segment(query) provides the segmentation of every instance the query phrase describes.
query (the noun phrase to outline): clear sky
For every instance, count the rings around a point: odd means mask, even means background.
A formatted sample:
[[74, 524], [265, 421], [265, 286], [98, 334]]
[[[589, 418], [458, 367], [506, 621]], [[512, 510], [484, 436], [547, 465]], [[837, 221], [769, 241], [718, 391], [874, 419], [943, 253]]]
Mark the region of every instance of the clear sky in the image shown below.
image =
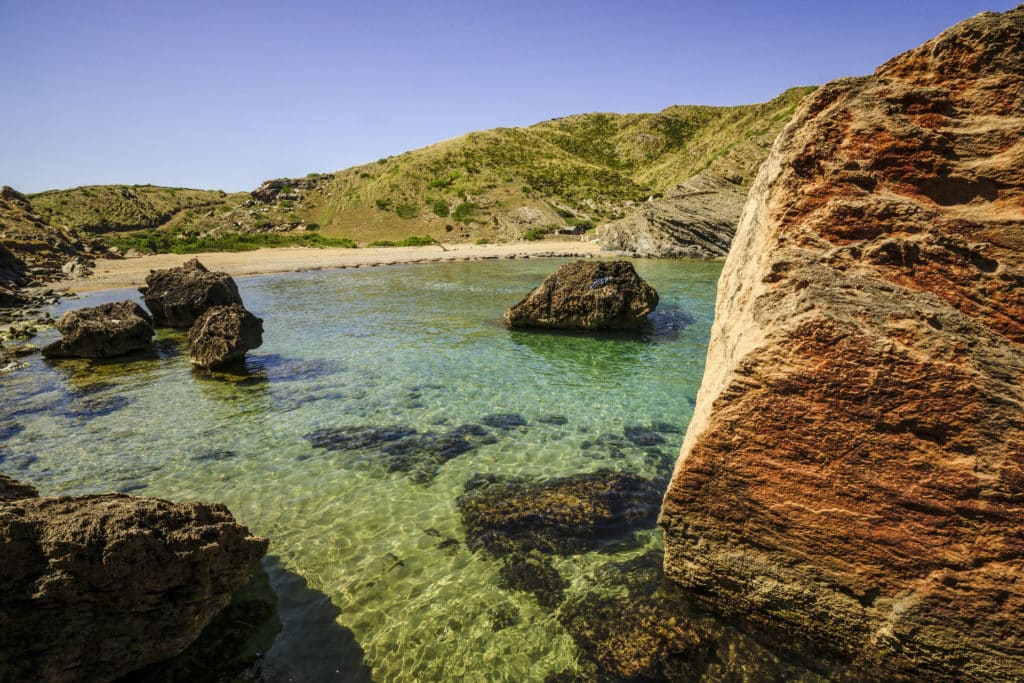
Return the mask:
[[1021, 0], [705, 0], [561, 1], [557, 0], [396, 2], [388, 1], [0, 0], [0, 182], [28, 192], [86, 184], [141, 183], [233, 190], [251, 189], [267, 178], [337, 170], [480, 129], [527, 125], [554, 117], [591, 111], [652, 112], [673, 104], [735, 104], [765, 101], [789, 87], [868, 73], [885, 60], [925, 41], [958, 21], [984, 10], [1006, 11]]

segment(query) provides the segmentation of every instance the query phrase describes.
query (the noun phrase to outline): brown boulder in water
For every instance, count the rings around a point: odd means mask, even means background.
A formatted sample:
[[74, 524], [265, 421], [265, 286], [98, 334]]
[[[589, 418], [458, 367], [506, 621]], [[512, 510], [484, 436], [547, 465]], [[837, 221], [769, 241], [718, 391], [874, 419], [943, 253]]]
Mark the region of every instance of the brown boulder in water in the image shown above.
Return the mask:
[[642, 329], [647, 322], [647, 316], [658, 306], [657, 292], [637, 274], [632, 264], [627, 261], [590, 261], [580, 260], [565, 265], [549, 276], [524, 299], [506, 310], [505, 320], [509, 327], [596, 331], [604, 330], [619, 331]]
[[214, 307], [205, 312], [193, 325], [189, 334], [190, 361], [193, 365], [203, 368], [213, 368], [243, 359], [247, 351], [262, 346], [262, 319], [255, 316], [240, 305]]
[[66, 312], [55, 323], [56, 329], [62, 334], [62, 338], [43, 348], [42, 353], [45, 357], [107, 358], [150, 348], [154, 334], [151, 318], [136, 302], [126, 300]]
[[180, 653], [228, 603], [233, 592], [245, 584], [267, 548], [267, 540], [253, 537], [244, 526], [237, 524], [223, 505], [200, 503], [175, 504], [162, 500], [110, 494], [49, 498], [27, 496], [0, 502], [0, 667], [0, 681], [107, 681]]
[[215, 306], [241, 305], [242, 301], [234, 280], [226, 273], [208, 271], [197, 259], [193, 258], [180, 267], [150, 272], [146, 280], [146, 287], [140, 289], [144, 296], [145, 304], [153, 314], [154, 323], [159, 326], [188, 328], [206, 311]]
[[665, 573], [717, 612], [742, 612], [748, 620], [803, 649], [841, 655], [860, 667], [863, 680], [1024, 681], [1024, 148], [1024, 12], [1024, 6], [1003, 14], [983, 13], [882, 66], [874, 75], [826, 84], [804, 102], [779, 138], [754, 185], [719, 283], [716, 313], [702, 387], [660, 519], [665, 534]]

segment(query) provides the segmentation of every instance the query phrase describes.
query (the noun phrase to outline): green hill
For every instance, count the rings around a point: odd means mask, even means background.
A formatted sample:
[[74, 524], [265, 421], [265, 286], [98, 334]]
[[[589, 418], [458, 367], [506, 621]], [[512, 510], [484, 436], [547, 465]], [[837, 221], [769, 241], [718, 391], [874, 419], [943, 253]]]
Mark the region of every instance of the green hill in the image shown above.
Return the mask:
[[524, 128], [502, 128], [474, 133], [372, 163], [332, 173], [269, 181], [250, 194], [147, 186], [97, 186], [45, 192], [29, 196], [33, 210], [55, 227], [102, 234], [109, 242], [166, 249], [175, 238], [195, 240], [231, 233], [279, 236], [315, 233], [320, 238], [350, 238], [362, 244], [426, 236], [445, 241], [485, 240], [506, 241], [568, 225], [595, 225], [622, 217], [633, 206], [667, 190], [704, 170], [744, 187], [749, 184], [774, 139], [801, 99], [814, 88], [792, 88], [768, 103], [731, 107], [673, 106], [655, 114], [583, 114], [548, 121]]

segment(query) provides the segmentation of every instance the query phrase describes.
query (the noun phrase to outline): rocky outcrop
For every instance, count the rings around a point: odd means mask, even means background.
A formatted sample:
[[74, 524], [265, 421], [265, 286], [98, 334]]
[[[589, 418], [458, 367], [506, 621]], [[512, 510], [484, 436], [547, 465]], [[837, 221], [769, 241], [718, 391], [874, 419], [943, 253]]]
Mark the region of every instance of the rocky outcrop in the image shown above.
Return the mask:
[[228, 306], [219, 306], [209, 309], [196, 320], [189, 333], [190, 363], [201, 368], [214, 368], [243, 359], [247, 351], [262, 346], [263, 320], [255, 316], [239, 304]]
[[27, 283], [25, 263], [4, 246], [0, 244], [0, 285], [20, 287]]
[[510, 327], [597, 331], [602, 330], [641, 330], [647, 323], [647, 315], [655, 310], [659, 300], [656, 291], [638, 275], [629, 261], [586, 261], [582, 260], [567, 264], [548, 277], [524, 299], [506, 310], [505, 321]]
[[670, 190], [661, 198], [652, 199], [634, 210], [626, 217], [597, 228], [596, 233], [603, 250], [644, 258], [693, 258], [706, 259], [726, 257], [747, 195], [744, 187], [707, 172], [703, 172]]
[[42, 349], [43, 356], [54, 358], [66, 357], [89, 358], [102, 358], [119, 356], [151, 347], [154, 331], [150, 315], [136, 303], [128, 300], [65, 312], [54, 324], [63, 337]]
[[242, 303], [237, 287], [233, 279], [224, 272], [209, 272], [197, 259], [193, 258], [180, 267], [150, 272], [146, 280], [146, 287], [140, 289], [144, 296], [144, 303], [152, 312], [155, 325], [182, 328], [188, 328], [206, 311], [215, 306], [228, 306]]
[[861, 667], [861, 679], [1013, 681], [1024, 678], [1024, 272], [1024, 6], [1004, 14], [983, 13], [880, 67], [873, 76], [835, 81], [806, 99], [775, 145], [752, 190], [720, 281], [706, 374], [660, 519], [665, 532], [665, 573], [719, 612], [743, 611], [753, 623], [807, 649], [835, 653]]
[[0, 680], [107, 681], [181, 652], [230, 601], [231, 594], [246, 583], [255, 565], [267, 550], [267, 540], [252, 537], [222, 505], [198, 503], [174, 504], [166, 501], [113, 494], [41, 499], [30, 494], [0, 502], [0, 674]]

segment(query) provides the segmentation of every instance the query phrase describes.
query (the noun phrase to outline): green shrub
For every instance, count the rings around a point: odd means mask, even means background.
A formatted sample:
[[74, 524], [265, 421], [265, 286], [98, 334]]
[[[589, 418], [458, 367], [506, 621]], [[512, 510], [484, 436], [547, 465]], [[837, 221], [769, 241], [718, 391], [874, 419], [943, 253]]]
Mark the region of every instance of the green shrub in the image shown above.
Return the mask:
[[188, 235], [174, 235], [153, 231], [148, 232], [144, 231], [106, 239], [107, 244], [124, 250], [133, 249], [144, 252], [185, 254], [216, 251], [232, 252], [245, 251], [268, 247], [298, 246], [355, 248], [357, 246], [352, 240], [345, 238], [327, 238], [315, 233], [307, 233], [285, 235], [273, 233], [269, 234], [255, 234], [229, 233], [200, 237]]
[[308, 223], [305, 227], [306, 232], [307, 231], [317, 231], [320, 229], [320, 225], [316, 223]]
[[523, 236], [523, 239], [531, 241], [535, 241], [544, 239], [549, 234], [558, 230], [559, 226], [551, 224], [543, 226], [529, 229]]
[[397, 242], [397, 246], [403, 247], [426, 246], [437, 244], [439, 243], [435, 238], [427, 236], [411, 236]]
[[435, 178], [429, 181], [427, 185], [428, 189], [441, 189], [449, 187], [453, 184], [454, 178], [448, 177], [450, 178]]
[[389, 211], [392, 206], [391, 201], [387, 199], [380, 198], [375, 201], [375, 203], [378, 209], [385, 211]]
[[377, 240], [369, 243], [368, 246], [371, 247], [394, 247], [398, 245], [394, 241], [384, 240]]
[[271, 222], [266, 216], [260, 215], [255, 218], [253, 222], [257, 228], [263, 228], [269, 226]]
[[294, 214], [290, 214], [285, 217], [286, 222], [291, 225], [297, 225], [301, 223], [302, 219], [298, 216]]
[[447, 202], [442, 199], [437, 199], [432, 204], [432, 210], [435, 215], [442, 218], [448, 217], [451, 214]]
[[575, 217], [575, 213], [569, 210], [561, 208], [557, 208], [556, 211], [559, 216], [563, 218], [571, 218]]
[[490, 244], [490, 240], [486, 238], [478, 238], [475, 243], [478, 245], [483, 245]]
[[395, 212], [400, 218], [406, 219], [410, 219], [416, 216], [418, 211], [416, 205], [405, 204], [401, 204], [396, 207]]
[[463, 202], [456, 207], [452, 215], [453, 219], [460, 222], [468, 222], [472, 220], [477, 207], [475, 203], [467, 202]]

